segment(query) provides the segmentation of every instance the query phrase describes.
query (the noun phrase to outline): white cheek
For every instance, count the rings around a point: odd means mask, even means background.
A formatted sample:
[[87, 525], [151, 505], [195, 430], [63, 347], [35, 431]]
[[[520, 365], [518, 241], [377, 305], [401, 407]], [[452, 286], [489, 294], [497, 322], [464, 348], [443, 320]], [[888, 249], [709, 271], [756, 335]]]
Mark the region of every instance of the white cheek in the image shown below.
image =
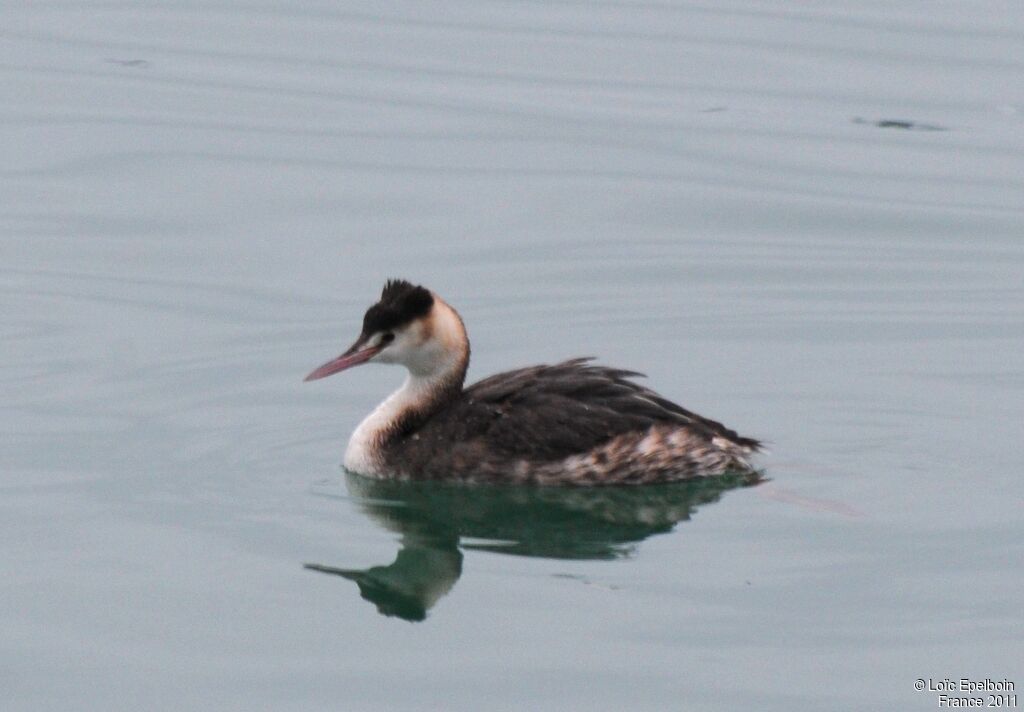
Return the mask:
[[406, 363], [413, 353], [415, 349], [414, 339], [407, 331], [397, 333], [394, 341], [381, 351], [373, 360], [382, 363]]
[[408, 349], [403, 345], [398, 343], [394, 343], [381, 354], [381, 360], [387, 363], [404, 363], [408, 356]]
[[371, 361], [387, 364], [400, 364], [405, 366], [415, 375], [424, 377], [450, 369], [452, 363], [458, 356], [458, 351], [451, 349], [433, 333], [428, 331], [428, 326], [420, 322], [415, 322], [395, 333], [395, 339], [375, 357]]

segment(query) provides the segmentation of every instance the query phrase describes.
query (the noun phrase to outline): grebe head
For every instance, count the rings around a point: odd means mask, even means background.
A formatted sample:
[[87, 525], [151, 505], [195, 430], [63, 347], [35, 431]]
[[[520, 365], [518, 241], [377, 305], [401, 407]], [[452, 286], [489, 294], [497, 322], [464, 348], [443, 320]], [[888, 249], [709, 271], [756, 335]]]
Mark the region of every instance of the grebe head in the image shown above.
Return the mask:
[[379, 301], [368, 309], [363, 320], [362, 331], [352, 346], [338, 357], [322, 365], [305, 377], [306, 381], [319, 379], [363, 363], [372, 362], [404, 365], [414, 377], [433, 379], [457, 374], [463, 377], [468, 360], [469, 347], [464, 326], [456, 311], [428, 289], [402, 280], [389, 280], [384, 287]]

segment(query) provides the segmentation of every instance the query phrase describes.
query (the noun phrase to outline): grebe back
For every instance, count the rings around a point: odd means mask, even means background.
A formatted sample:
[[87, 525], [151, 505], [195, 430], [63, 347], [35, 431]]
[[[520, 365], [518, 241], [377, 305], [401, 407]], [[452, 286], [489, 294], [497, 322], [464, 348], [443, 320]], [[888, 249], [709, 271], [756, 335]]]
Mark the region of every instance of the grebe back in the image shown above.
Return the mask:
[[760, 449], [760, 443], [689, 411], [631, 380], [641, 373], [593, 365], [590, 358], [578, 358], [552, 365], [539, 365], [501, 373], [464, 388], [470, 348], [463, 321], [456, 311], [435, 293], [402, 280], [388, 280], [377, 303], [366, 311], [360, 336], [345, 353], [314, 370], [305, 380], [316, 380], [366, 362], [402, 364], [409, 371], [405, 383], [367, 416], [352, 434], [343, 460], [347, 470], [370, 477], [417, 480], [430, 479], [553, 485], [644, 484], [754, 471], [748, 457]]

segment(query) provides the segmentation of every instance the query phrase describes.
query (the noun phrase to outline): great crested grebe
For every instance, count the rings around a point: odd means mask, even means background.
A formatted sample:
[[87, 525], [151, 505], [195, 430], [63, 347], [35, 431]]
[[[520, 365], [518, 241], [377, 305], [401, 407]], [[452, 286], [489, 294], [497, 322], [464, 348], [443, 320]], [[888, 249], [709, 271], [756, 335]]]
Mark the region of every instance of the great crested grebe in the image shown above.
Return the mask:
[[404, 385], [380, 404], [352, 433], [343, 461], [347, 471], [376, 478], [418, 480], [427, 479], [546, 485], [611, 485], [667, 482], [753, 470], [747, 458], [761, 448], [760, 443], [689, 411], [628, 379], [642, 374], [594, 365], [585, 358], [503, 372], [464, 388], [470, 352], [466, 331], [460, 315], [434, 292], [403, 280], [388, 280], [377, 303], [366, 311], [360, 336], [345, 353], [314, 370], [304, 380], [318, 379], [366, 362], [404, 365], [409, 373]]

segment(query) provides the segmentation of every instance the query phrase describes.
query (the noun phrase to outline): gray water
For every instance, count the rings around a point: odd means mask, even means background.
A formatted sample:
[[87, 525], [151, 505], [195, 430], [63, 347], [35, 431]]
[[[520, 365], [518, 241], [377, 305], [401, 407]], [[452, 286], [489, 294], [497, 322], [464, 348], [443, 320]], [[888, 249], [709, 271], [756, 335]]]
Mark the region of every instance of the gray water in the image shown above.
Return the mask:
[[[1024, 679], [1021, 461], [1024, 409], [1024, 17], [1016, 3], [446, 2], [437, 4], [219, 0], [209, 3], [98, 2], [10, 3], [0, 9], [0, 384], [0, 678], [5, 710], [737, 710], [936, 710], [940, 693], [914, 691], [916, 679]], [[474, 345], [470, 376], [583, 354], [644, 372], [665, 396], [771, 444], [763, 484], [709, 492], [676, 488], [635, 495], [374, 489], [339, 468], [348, 433], [402, 375], [376, 365], [307, 385], [301, 377], [348, 345], [387, 276], [426, 283], [462, 311]]]

